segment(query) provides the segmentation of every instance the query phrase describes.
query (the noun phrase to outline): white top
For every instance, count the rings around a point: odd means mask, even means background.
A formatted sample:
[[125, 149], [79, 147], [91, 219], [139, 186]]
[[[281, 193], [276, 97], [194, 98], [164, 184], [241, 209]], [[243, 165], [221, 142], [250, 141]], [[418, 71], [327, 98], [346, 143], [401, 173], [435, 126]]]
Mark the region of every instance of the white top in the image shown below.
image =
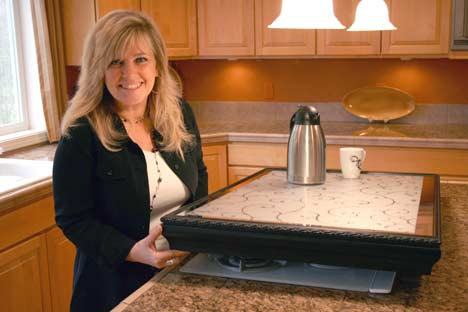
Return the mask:
[[[160, 218], [166, 214], [180, 207], [189, 197], [190, 193], [187, 187], [171, 169], [161, 156], [159, 152], [152, 152], [143, 150], [147, 166], [147, 167], [150, 201], [149, 200], [150, 206], [153, 203], [153, 211], [151, 211], [150, 222], [150, 229], [154, 228], [156, 225], [160, 224]], [[156, 191], [156, 196], [154, 203], [153, 202], [153, 196]], [[158, 178], [161, 178], [161, 180], [158, 188]]]

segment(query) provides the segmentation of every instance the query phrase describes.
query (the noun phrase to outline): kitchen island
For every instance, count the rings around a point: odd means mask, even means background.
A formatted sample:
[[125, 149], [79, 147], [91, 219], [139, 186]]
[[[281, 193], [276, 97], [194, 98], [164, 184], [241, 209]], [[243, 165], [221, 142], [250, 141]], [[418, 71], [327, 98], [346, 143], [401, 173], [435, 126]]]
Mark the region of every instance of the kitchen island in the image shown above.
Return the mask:
[[442, 231], [442, 259], [434, 266], [431, 276], [422, 276], [419, 287], [409, 281], [397, 282], [391, 295], [371, 295], [364, 293], [324, 289], [259, 282], [218, 278], [180, 273], [177, 268], [162, 271], [141, 288], [122, 302], [114, 311], [357, 311], [468, 311], [468, 274], [467, 270], [468, 256], [468, 217], [468, 185], [442, 184], [441, 191]]

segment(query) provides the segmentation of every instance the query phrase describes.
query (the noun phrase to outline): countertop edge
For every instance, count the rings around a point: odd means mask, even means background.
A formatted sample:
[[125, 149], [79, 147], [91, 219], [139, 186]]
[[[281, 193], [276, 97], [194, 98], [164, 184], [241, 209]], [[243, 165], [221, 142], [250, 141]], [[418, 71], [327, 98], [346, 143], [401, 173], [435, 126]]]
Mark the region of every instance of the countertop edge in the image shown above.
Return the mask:
[[27, 186], [6, 194], [0, 197], [0, 214], [7, 210], [24, 206], [30, 203], [51, 195], [52, 195], [52, 178]]
[[[468, 149], [468, 140], [462, 139], [447, 139], [425, 138], [390, 137], [362, 137], [330, 135], [325, 135], [327, 144], [334, 145], [361, 145], [378, 146], [401, 147], [439, 148], [456, 149]], [[274, 143], [287, 144], [289, 136], [288, 134], [259, 133], [218, 132], [220, 133], [201, 134], [202, 143], [239, 142], [264, 143]]]

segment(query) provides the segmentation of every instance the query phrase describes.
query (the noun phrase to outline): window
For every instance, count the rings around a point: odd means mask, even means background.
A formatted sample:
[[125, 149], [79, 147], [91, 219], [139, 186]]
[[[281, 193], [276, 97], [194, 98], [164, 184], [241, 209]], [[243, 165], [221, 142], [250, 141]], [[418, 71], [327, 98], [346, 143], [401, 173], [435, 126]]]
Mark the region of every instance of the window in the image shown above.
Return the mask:
[[16, 133], [34, 130], [44, 132], [45, 128], [40, 89], [33, 23], [31, 8], [29, 0], [0, 0], [0, 144], [6, 136], [10, 137]]

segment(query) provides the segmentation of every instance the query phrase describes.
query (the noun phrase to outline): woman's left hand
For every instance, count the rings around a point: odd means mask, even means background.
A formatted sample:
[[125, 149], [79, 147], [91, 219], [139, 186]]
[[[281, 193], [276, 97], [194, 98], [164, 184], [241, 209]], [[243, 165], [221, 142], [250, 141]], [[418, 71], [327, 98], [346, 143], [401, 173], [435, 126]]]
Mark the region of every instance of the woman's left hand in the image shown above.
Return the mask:
[[159, 251], [156, 249], [155, 242], [162, 233], [162, 227], [159, 225], [150, 231], [149, 235], [135, 244], [130, 251], [126, 259], [128, 261], [137, 262], [145, 264], [161, 269], [168, 266], [179, 264], [189, 253], [184, 251], [174, 250], [167, 250]]

